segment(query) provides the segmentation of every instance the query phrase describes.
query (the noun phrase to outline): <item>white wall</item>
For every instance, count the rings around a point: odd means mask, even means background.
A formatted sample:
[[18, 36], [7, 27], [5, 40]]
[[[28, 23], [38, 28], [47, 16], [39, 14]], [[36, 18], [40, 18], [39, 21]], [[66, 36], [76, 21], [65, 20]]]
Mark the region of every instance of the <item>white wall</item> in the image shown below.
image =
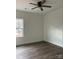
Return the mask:
[[45, 15], [38, 14], [34, 13], [30, 13], [21, 11], [16, 11], [16, 17], [19, 17], [24, 19], [24, 37], [18, 38], [16, 38], [16, 45], [27, 43], [36, 42], [44, 40], [54, 44], [58, 45], [62, 47], [63, 45], [63, 8], [58, 9], [53, 11], [51, 11]]
[[16, 38], [16, 45], [27, 43], [35, 42], [43, 40], [43, 22], [42, 15], [33, 13], [31, 13], [20, 11], [17, 10], [16, 13], [16, 17], [19, 17], [24, 19], [24, 37]]
[[62, 47], [63, 45], [63, 8], [62, 8], [55, 10], [48, 13], [44, 16], [44, 40], [54, 44], [58, 45]]

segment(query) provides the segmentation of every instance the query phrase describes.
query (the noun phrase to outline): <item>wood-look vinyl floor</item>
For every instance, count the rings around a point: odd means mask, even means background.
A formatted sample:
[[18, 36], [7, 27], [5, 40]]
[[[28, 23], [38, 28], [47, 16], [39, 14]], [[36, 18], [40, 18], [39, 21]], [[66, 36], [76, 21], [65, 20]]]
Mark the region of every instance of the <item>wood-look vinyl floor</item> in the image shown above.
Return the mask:
[[47, 42], [37, 42], [39, 43], [27, 44], [23, 46], [16, 47], [16, 59], [63, 59], [63, 48], [57, 46], [49, 43]]

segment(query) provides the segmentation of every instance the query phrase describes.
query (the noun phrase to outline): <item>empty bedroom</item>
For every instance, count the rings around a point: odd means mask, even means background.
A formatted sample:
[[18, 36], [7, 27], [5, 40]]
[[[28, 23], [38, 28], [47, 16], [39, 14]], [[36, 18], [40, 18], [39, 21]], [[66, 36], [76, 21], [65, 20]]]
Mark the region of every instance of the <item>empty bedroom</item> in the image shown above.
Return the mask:
[[16, 0], [16, 59], [63, 59], [63, 0]]

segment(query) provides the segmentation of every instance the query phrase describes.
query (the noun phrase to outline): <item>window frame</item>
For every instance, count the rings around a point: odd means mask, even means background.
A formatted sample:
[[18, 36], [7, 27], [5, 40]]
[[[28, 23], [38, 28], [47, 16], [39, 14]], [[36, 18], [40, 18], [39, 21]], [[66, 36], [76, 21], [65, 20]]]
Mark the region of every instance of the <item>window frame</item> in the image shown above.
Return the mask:
[[[24, 37], [24, 21], [23, 18], [16, 18], [16, 37]], [[17, 27], [17, 21], [19, 22], [18, 20], [22, 20], [22, 23], [21, 24], [22, 24], [22, 28], [19, 27]], [[21, 32], [19, 32], [19, 30], [21, 30]], [[17, 34], [19, 34], [17, 35]], [[18, 32], [17, 32], [18, 31]]]

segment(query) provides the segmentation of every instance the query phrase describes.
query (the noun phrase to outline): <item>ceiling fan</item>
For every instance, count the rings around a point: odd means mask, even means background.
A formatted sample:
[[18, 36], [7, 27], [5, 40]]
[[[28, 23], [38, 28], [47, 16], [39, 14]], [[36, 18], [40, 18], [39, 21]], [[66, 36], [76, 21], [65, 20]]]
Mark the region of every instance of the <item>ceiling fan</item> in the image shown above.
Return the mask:
[[50, 8], [53, 6], [44, 5], [44, 3], [47, 1], [45, 0], [41, 0], [43, 1], [38, 1], [37, 4], [33, 3], [28, 3], [37, 7], [32, 8], [32, 10], [38, 8], [40, 8], [41, 11], [43, 11], [43, 7]]

